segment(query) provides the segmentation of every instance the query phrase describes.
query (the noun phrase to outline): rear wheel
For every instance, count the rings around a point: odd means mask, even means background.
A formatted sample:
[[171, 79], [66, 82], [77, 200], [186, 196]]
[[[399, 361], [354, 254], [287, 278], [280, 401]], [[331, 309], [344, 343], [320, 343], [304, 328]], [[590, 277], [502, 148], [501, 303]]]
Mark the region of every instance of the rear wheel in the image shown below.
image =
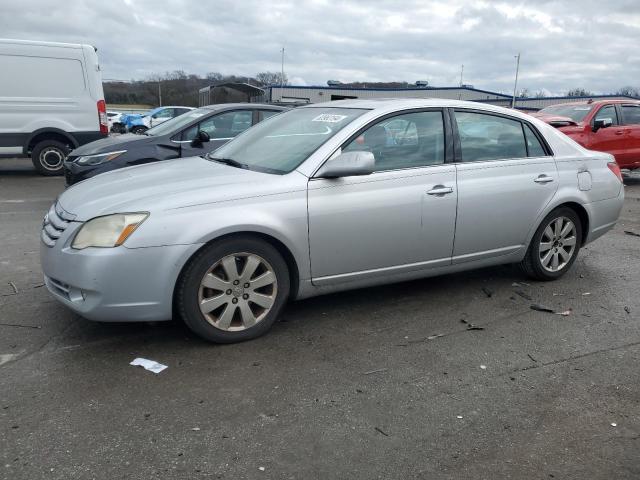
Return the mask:
[[276, 249], [268, 243], [249, 237], [234, 237], [210, 245], [196, 255], [187, 266], [177, 287], [176, 306], [187, 326], [203, 339], [218, 343], [232, 343], [255, 338], [267, 332], [276, 320], [289, 295], [289, 273], [286, 263]]
[[554, 280], [565, 274], [574, 262], [581, 246], [582, 226], [579, 218], [575, 211], [567, 207], [560, 207], [549, 214], [541, 223], [534, 235], [529, 246], [527, 253], [521, 264], [522, 269], [528, 276], [540, 280]]
[[34, 147], [31, 154], [32, 161], [35, 168], [41, 175], [50, 176], [63, 175], [63, 162], [69, 152], [69, 147], [64, 143], [60, 141], [51, 139], [52, 140], [43, 140], [37, 143]]
[[138, 134], [143, 134], [147, 129], [146, 127], [142, 126], [136, 126], [131, 129], [131, 133]]

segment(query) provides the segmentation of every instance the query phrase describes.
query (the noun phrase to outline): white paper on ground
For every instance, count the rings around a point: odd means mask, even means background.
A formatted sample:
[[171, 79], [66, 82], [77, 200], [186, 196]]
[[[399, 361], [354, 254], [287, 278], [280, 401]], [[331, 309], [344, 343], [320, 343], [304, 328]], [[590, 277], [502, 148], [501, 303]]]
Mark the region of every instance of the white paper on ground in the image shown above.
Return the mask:
[[169, 366], [167, 366], [159, 363], [155, 361], [143, 358], [136, 358], [129, 364], [135, 366], [141, 366], [147, 370], [156, 373], [156, 374], [161, 372]]

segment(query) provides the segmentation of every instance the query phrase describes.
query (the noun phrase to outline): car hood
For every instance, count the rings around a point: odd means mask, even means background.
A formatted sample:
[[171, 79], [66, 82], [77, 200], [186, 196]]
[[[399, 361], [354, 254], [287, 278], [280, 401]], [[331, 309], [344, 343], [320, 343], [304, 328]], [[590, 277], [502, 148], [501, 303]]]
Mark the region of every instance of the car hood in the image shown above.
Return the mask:
[[142, 145], [146, 143], [153, 142], [157, 137], [133, 134], [126, 134], [124, 135], [110, 136], [81, 146], [73, 150], [68, 156], [74, 157], [104, 153], [120, 150], [125, 150], [134, 146]]
[[78, 221], [85, 221], [94, 217], [108, 214], [145, 211], [150, 212], [280, 193], [304, 188], [307, 178], [296, 170], [286, 175], [268, 174], [229, 166], [198, 157], [189, 157], [121, 169], [105, 173], [81, 182], [69, 188], [58, 199], [60, 206]]

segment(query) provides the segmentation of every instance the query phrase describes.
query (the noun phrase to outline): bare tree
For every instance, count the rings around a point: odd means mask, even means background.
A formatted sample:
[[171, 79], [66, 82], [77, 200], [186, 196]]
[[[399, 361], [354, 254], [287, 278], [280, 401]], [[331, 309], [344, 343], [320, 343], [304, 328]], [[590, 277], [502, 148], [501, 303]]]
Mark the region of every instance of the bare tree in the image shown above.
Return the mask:
[[566, 96], [571, 97], [584, 97], [591, 96], [594, 94], [593, 93], [583, 88], [579, 87], [580, 88], [574, 88], [568, 91], [566, 95]]
[[616, 92], [616, 96], [617, 95], [636, 97], [640, 97], [640, 89], [639, 89], [635, 87], [628, 86], [626, 86], [621, 88]]
[[547, 97], [547, 93], [543, 90], [539, 90], [535, 92], [534, 97], [537, 98], [543, 98]]
[[286, 73], [284, 74], [284, 78], [281, 78], [281, 72], [271, 72], [267, 71], [256, 74], [256, 79], [259, 84], [264, 86], [271, 85], [288, 85], [289, 83]]

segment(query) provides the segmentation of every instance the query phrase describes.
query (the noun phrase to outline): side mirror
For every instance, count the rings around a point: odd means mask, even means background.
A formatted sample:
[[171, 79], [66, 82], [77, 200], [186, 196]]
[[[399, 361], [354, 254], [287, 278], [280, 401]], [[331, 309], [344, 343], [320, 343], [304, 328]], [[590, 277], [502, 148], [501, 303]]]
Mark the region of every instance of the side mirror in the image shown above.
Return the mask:
[[201, 146], [202, 144], [210, 141], [210, 137], [208, 133], [204, 131], [200, 130], [194, 139], [192, 140], [191, 145], [194, 146]]
[[351, 176], [358, 176], [371, 174], [375, 169], [375, 159], [373, 153], [365, 151], [352, 151], [340, 154], [335, 158], [326, 162], [316, 174], [315, 178], [335, 178]]
[[613, 125], [613, 122], [611, 118], [601, 118], [603, 119], [598, 119], [594, 120], [594, 122], [592, 130], [595, 134], [599, 129], [609, 127]]

